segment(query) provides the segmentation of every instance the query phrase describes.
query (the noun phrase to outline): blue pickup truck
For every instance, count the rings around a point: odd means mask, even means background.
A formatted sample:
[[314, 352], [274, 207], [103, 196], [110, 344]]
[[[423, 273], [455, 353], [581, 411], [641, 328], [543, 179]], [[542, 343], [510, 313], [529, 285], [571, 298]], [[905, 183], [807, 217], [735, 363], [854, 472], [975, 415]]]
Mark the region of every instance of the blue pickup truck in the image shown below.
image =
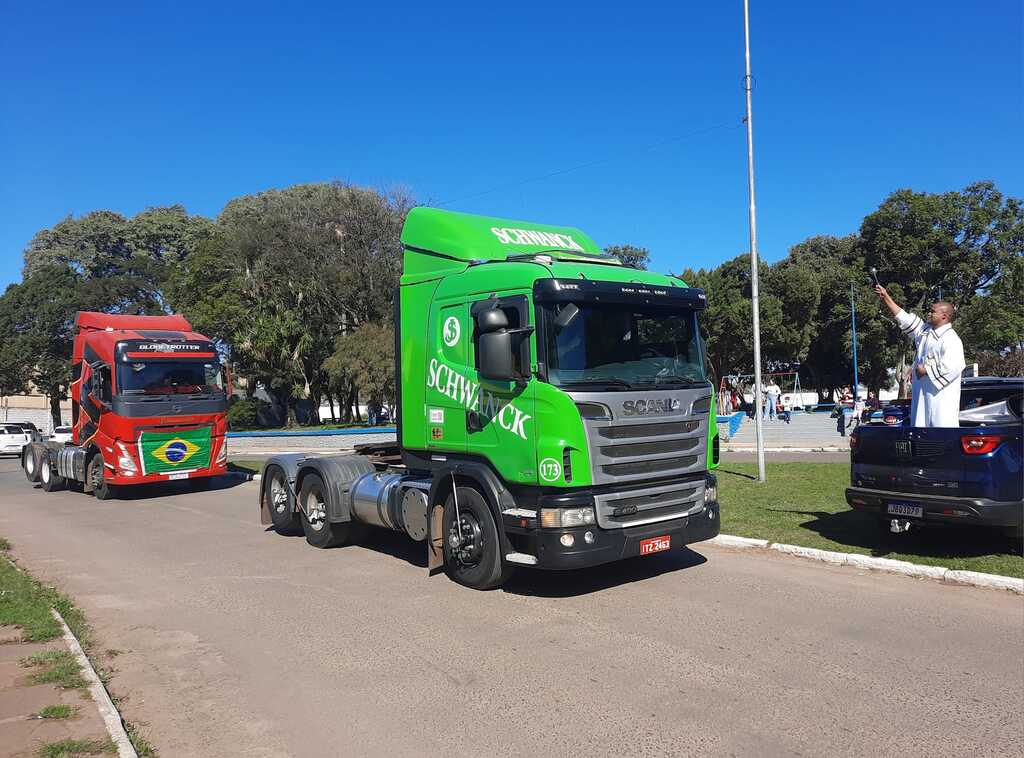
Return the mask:
[[1022, 422], [1023, 378], [977, 377], [962, 381], [960, 428], [925, 428], [909, 426], [909, 414], [904, 414], [897, 423], [861, 424], [851, 436], [851, 481], [845, 496], [850, 507], [875, 514], [892, 532], [906, 532], [912, 527], [967, 524], [996, 527], [1019, 539], [1024, 521], [1024, 426]]

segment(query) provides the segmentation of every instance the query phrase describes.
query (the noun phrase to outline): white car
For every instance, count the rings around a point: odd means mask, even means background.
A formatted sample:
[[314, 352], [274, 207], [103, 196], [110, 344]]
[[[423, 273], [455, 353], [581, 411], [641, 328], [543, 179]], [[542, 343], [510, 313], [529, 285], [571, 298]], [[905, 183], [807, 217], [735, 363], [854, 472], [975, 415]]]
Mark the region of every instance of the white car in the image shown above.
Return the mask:
[[49, 438], [49, 441], [64, 444], [72, 443], [72, 428], [69, 426], [57, 426], [53, 431]]
[[20, 427], [9, 424], [0, 424], [0, 454], [12, 454], [20, 456], [24, 447], [31, 441], [31, 434]]

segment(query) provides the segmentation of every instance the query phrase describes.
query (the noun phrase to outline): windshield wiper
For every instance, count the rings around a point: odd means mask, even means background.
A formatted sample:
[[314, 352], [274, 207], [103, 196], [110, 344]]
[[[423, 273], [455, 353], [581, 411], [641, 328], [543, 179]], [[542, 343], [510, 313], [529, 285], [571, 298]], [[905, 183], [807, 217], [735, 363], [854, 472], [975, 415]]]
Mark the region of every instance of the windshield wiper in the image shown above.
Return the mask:
[[633, 385], [621, 379], [615, 378], [601, 378], [596, 377], [585, 379], [559, 382], [559, 386], [564, 388], [575, 387], [584, 387], [607, 386], [615, 387], [625, 389], [632, 389]]
[[675, 375], [660, 375], [652, 377], [645, 377], [642, 383], [637, 382], [636, 386], [656, 386], [666, 384], [685, 386], [696, 386], [706, 384], [704, 380], [697, 379]]

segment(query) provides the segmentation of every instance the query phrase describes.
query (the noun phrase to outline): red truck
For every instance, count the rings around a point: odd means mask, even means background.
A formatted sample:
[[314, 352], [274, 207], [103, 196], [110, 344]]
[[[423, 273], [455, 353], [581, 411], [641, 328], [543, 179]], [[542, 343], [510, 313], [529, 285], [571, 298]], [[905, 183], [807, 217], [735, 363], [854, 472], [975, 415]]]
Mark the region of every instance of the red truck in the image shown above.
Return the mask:
[[72, 442], [34, 442], [23, 448], [22, 465], [29, 482], [39, 482], [45, 491], [68, 488], [91, 493], [99, 499], [112, 498], [120, 487], [181, 479], [196, 479], [200, 488], [226, 470], [226, 418], [229, 389], [227, 373], [211, 340], [195, 332], [184, 316], [141, 316], [78, 312], [72, 359]]

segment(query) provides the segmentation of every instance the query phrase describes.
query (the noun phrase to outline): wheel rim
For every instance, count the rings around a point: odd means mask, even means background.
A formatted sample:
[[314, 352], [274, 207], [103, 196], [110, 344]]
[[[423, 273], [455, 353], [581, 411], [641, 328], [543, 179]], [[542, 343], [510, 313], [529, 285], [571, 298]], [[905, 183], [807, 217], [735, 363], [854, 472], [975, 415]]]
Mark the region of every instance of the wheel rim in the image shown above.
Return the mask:
[[287, 489], [284, 484], [284, 479], [282, 475], [276, 475], [271, 479], [270, 486], [270, 500], [275, 513], [282, 516], [287, 511], [288, 495]]
[[314, 489], [308, 494], [305, 505], [306, 519], [310, 527], [315, 531], [319, 531], [323, 529], [326, 522], [326, 504], [321, 489]]
[[46, 484], [49, 484], [51, 477], [51, 473], [50, 466], [47, 464], [45, 462], [41, 469], [40, 474], [42, 482]]
[[30, 475], [34, 475], [35, 471], [35, 458], [33, 453], [31, 450], [26, 453], [26, 470]]
[[463, 568], [471, 568], [479, 565], [484, 553], [484, 542], [482, 524], [471, 511], [461, 511], [458, 521], [453, 520], [448, 535], [448, 542], [452, 558]]

